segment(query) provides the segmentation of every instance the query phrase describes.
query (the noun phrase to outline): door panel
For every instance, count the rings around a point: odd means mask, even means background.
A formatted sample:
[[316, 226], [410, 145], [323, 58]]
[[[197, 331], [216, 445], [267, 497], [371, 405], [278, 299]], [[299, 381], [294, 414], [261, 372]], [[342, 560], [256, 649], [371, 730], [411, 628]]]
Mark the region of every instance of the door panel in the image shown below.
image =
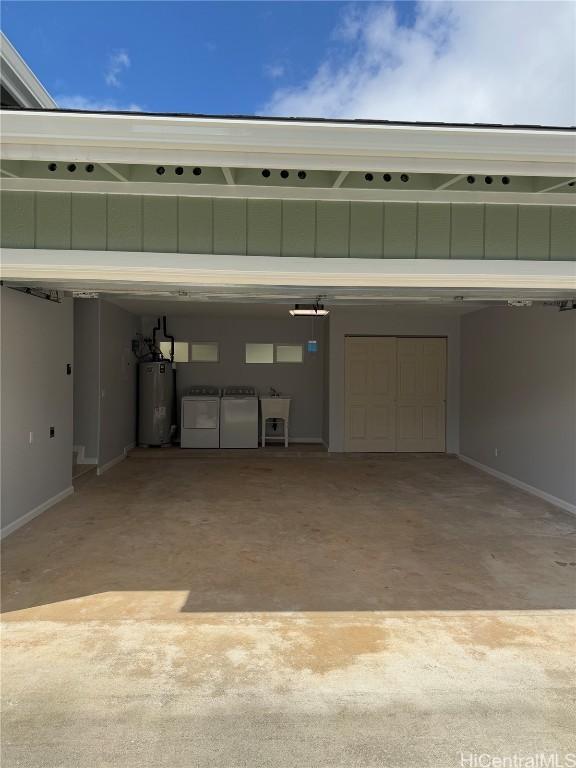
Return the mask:
[[445, 396], [446, 364], [446, 340], [441, 338], [419, 338], [417, 339], [398, 339], [398, 357], [397, 426], [396, 450], [400, 452], [445, 452]]
[[347, 337], [345, 344], [346, 365], [345, 384], [346, 401], [345, 410], [345, 450], [350, 451], [363, 451], [386, 452], [395, 450], [395, 431], [396, 425], [394, 400], [396, 388], [396, 338], [359, 338]]
[[397, 421], [398, 435], [405, 439], [417, 439], [419, 432], [418, 418], [419, 416], [417, 406], [401, 405], [397, 407]]
[[367, 410], [365, 406], [352, 406], [350, 410], [349, 421], [349, 430], [351, 439], [362, 440], [366, 438]]
[[347, 337], [345, 345], [346, 362], [345, 451], [401, 452], [445, 452], [446, 342], [445, 338]]
[[380, 440], [388, 440], [394, 432], [395, 419], [394, 404], [382, 404], [371, 407], [368, 411], [368, 416], [370, 427], [370, 433], [373, 438]]

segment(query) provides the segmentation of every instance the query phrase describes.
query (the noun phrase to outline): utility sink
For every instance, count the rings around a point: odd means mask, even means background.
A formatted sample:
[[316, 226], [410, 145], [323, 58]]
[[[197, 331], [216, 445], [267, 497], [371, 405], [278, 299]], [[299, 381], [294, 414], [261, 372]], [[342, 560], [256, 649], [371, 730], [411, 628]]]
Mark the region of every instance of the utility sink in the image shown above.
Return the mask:
[[[261, 411], [261, 422], [262, 430], [261, 443], [264, 448], [267, 439], [282, 439], [286, 448], [288, 445], [289, 423], [289, 416], [291, 397], [274, 396], [260, 397]], [[268, 419], [277, 419], [283, 421], [283, 432], [282, 437], [266, 437], [266, 424]]]
[[270, 418], [277, 418], [288, 419], [290, 407], [291, 397], [275, 396], [260, 397], [262, 419], [264, 420]]

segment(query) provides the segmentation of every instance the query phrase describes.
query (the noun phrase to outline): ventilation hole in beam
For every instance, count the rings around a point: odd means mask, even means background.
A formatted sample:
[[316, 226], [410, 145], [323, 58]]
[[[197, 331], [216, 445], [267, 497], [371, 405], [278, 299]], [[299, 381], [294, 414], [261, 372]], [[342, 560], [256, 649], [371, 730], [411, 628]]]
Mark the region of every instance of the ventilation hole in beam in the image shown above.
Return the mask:
[[493, 178], [490, 176], [486, 176], [484, 180], [487, 185], [489, 185], [493, 183]]
[[92, 173], [94, 170], [94, 164], [87, 164], [85, 167], [85, 171], [88, 173]]
[[372, 173], [366, 173], [364, 177], [366, 181], [371, 182], [373, 181], [374, 177]]
[[174, 173], [179, 176], [183, 175], [184, 171], [183, 167], [176, 167]]
[[307, 174], [306, 173], [305, 171], [299, 171], [297, 175], [298, 175], [298, 178], [302, 180], [306, 179]]
[[474, 176], [470, 175], [467, 178], [468, 185], [469, 184], [474, 184], [476, 180], [476, 179]]
[[282, 170], [280, 173], [281, 178], [286, 179], [289, 177], [289, 171], [287, 170]]
[[56, 163], [50, 163], [48, 166], [48, 170], [52, 172], [54, 172], [56, 171], [58, 166], [57, 165]]
[[402, 174], [400, 177], [401, 181], [404, 183], [408, 182], [409, 180], [409, 176], [406, 174]]
[[502, 180], [502, 184], [507, 185], [510, 183], [510, 178], [506, 176], [503, 176], [501, 182]]
[[75, 163], [71, 163], [67, 165], [67, 170], [71, 173], [76, 171], [77, 167]]
[[388, 183], [391, 182], [392, 178], [391, 174], [387, 173], [383, 175], [383, 180]]
[[270, 170], [268, 169], [263, 169], [261, 173], [261, 175], [265, 178], [269, 178], [271, 174]]
[[160, 166], [156, 168], [156, 173], [159, 175], [163, 175], [165, 172], [165, 168], [162, 166]]
[[202, 168], [198, 167], [195, 167], [193, 170], [193, 175], [198, 176], [202, 174]]

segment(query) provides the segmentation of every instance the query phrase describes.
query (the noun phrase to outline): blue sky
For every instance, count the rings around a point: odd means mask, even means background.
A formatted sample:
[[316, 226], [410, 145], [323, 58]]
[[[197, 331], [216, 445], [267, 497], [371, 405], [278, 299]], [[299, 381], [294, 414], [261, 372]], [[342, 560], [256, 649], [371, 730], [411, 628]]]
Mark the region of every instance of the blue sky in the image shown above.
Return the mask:
[[[81, 97], [96, 103], [113, 103], [125, 108], [133, 104], [150, 111], [183, 111], [213, 113], [253, 113], [262, 109], [278, 86], [293, 86], [310, 78], [328, 51], [339, 57], [346, 54], [346, 45], [332, 37], [347, 4], [336, 2], [4, 2], [2, 28], [52, 95], [66, 99]], [[402, 15], [409, 13], [410, 3], [399, 5]]]
[[551, 0], [408, 2], [99, 2], [16, 2], [4, 0], [1, 27], [61, 106], [94, 109], [130, 109], [217, 114], [249, 114], [567, 125], [576, 123], [576, 4]]

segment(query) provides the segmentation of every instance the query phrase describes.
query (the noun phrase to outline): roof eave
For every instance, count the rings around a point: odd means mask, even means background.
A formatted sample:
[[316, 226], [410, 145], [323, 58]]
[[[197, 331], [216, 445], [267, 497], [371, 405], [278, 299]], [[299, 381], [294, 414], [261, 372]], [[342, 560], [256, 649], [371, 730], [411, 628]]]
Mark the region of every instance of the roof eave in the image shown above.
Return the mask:
[[313, 170], [382, 171], [401, 169], [409, 172], [446, 173], [498, 173], [551, 176], [576, 176], [576, 133], [570, 129], [497, 128], [383, 124], [379, 123], [348, 123], [245, 119], [155, 115], [4, 110], [2, 117], [3, 131], [2, 158], [14, 160], [60, 160], [117, 163], [194, 163], [217, 166], [238, 167], [304, 168]]
[[29, 109], [57, 109], [57, 104], [5, 35], [0, 30], [0, 56], [2, 72], [2, 84], [22, 107]]

